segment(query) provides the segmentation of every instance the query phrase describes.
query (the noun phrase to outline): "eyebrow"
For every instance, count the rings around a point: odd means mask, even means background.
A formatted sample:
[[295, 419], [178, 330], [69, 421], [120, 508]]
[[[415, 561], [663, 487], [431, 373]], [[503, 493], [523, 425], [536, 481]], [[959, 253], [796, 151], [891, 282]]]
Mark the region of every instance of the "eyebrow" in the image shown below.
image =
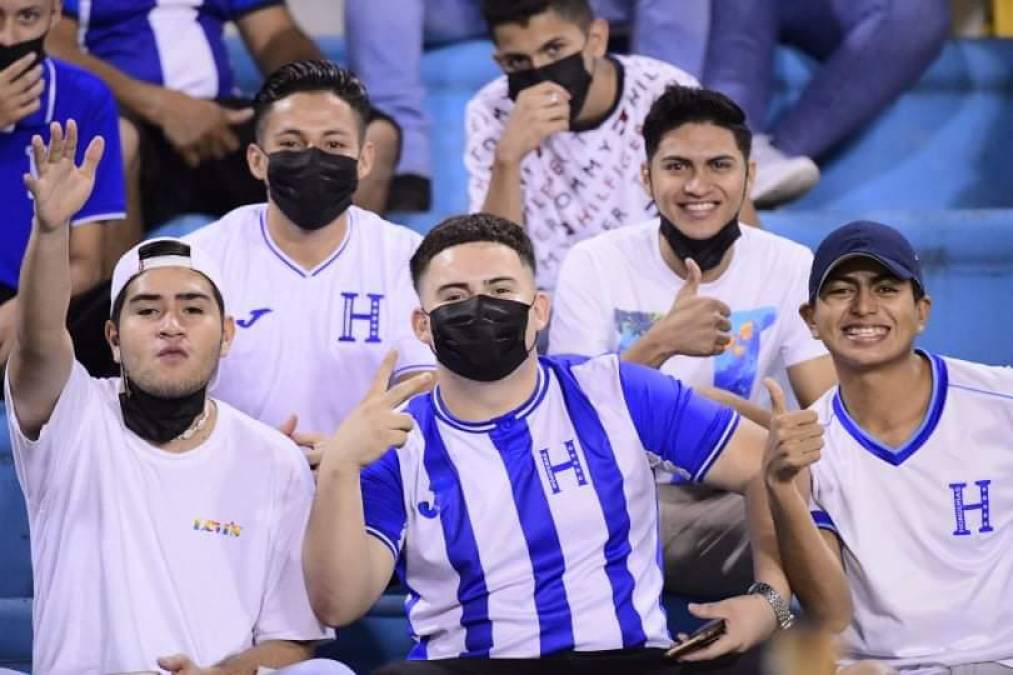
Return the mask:
[[[465, 282], [453, 282], [442, 285], [436, 289], [438, 294], [448, 290], [454, 290], [458, 289], [463, 290], [470, 290], [470, 285]], [[518, 281], [514, 278], [509, 276], [500, 276], [482, 282], [482, 286], [489, 286], [504, 282], [516, 283]]]
[[[324, 132], [323, 131], [323, 136], [328, 136], [335, 135], [349, 137], [353, 135], [353, 134], [343, 129], [330, 129]], [[290, 134], [297, 135], [301, 137], [306, 135], [302, 130], [294, 128], [287, 128], [280, 131], [275, 135], [282, 136]]]
[[[174, 296], [178, 300], [187, 301], [202, 300], [210, 302], [211, 298], [208, 294], [200, 292], [188, 292], [184, 293], [179, 293]], [[164, 296], [160, 294], [152, 293], [146, 293], [144, 294], [138, 294], [130, 298], [128, 302], [130, 304], [145, 302], [154, 302], [162, 300]]]
[[[557, 42], [566, 42], [565, 36], [554, 36], [537, 48], [534, 53], [541, 53], [547, 50]], [[530, 54], [522, 52], [504, 52], [501, 56], [501, 58], [530, 58]]]
[[[856, 285], [860, 282], [859, 278], [855, 276], [856, 272], [852, 272], [837, 276], [833, 276], [827, 280], [827, 285], [836, 282], [841, 282], [850, 283]], [[888, 271], [876, 275], [872, 277], [871, 282], [873, 284], [879, 283], [885, 281], [891, 281], [901, 283], [905, 281]]]
[[[692, 158], [674, 154], [668, 154], [661, 157], [659, 161], [683, 161], [692, 163]], [[735, 156], [728, 154], [719, 154], [721, 155], [710, 156], [703, 159], [703, 161], [709, 162], [717, 160], [734, 160]]]

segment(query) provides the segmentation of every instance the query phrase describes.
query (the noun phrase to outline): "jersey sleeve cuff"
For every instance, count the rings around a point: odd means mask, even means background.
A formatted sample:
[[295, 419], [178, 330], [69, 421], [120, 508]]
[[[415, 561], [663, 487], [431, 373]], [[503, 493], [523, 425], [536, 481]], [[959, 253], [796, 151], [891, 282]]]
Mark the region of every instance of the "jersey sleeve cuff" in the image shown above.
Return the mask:
[[366, 525], [366, 532], [376, 538], [389, 549], [395, 561], [397, 561], [399, 557], [399, 552], [398, 548], [392, 540], [383, 533], [377, 529]]
[[835, 534], [838, 534], [838, 530], [829, 515], [825, 511], [819, 510], [811, 510], [811, 516], [817, 528], [829, 531]]
[[730, 440], [734, 435], [741, 418], [738, 413], [733, 413], [723, 432], [714, 447], [701, 465], [697, 472], [692, 475], [692, 481], [697, 483], [702, 482], [709, 471], [727, 446]]
[[78, 226], [94, 222], [97, 222], [113, 220], [121, 220], [126, 218], [126, 213], [121, 211], [118, 212], [113, 212], [82, 216], [82, 217], [71, 220], [71, 226]]

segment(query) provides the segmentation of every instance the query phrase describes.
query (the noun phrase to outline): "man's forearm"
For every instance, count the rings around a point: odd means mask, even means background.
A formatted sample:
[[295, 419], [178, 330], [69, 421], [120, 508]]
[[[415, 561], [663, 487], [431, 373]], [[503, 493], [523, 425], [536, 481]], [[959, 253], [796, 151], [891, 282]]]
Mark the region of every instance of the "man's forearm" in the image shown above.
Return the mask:
[[69, 225], [45, 234], [33, 219], [32, 230], [20, 273], [16, 319], [16, 334], [21, 354], [54, 354], [66, 335], [66, 320], [72, 289], [71, 275], [69, 262]]
[[814, 524], [807, 504], [793, 484], [764, 487], [776, 530], [778, 557], [791, 585], [808, 614], [827, 628], [834, 631], [841, 631], [851, 622], [852, 606], [847, 582], [840, 564]]
[[660, 343], [654, 340], [650, 330], [632, 344], [620, 357], [623, 361], [640, 364], [651, 368], [658, 369], [673, 355], [670, 351], [663, 349]]
[[489, 187], [482, 207], [482, 211], [505, 218], [524, 227], [523, 195], [521, 183], [521, 170], [519, 161], [509, 160], [504, 160], [497, 158], [493, 164]]
[[255, 56], [259, 68], [265, 76], [273, 72], [280, 67], [292, 61], [307, 59], [320, 59], [324, 58], [318, 46], [300, 29], [296, 26], [291, 26], [275, 34]]
[[739, 414], [766, 429], [770, 426], [770, 412], [759, 406], [733, 393], [715, 387], [699, 386], [693, 388], [700, 394], [710, 399], [726, 405], [736, 410]]
[[[60, 36], [62, 38], [48, 40], [46, 46], [50, 53], [60, 59], [82, 67], [102, 79], [112, 91], [119, 105], [150, 122], [156, 122], [158, 113], [157, 86], [136, 80], [104, 61], [81, 50], [73, 41]], [[59, 25], [53, 32], [61, 30], [73, 30], [72, 28]]]
[[747, 521], [753, 558], [754, 578], [758, 581], [767, 583], [785, 598], [790, 598], [791, 589], [781, 565], [777, 537], [767, 501], [765, 487], [761, 473], [750, 481], [745, 493], [747, 508]]
[[387, 579], [376, 581], [377, 571], [370, 553], [370, 537], [365, 530], [359, 471], [356, 467], [327, 462], [331, 458], [325, 455], [318, 471], [318, 484], [304, 542], [303, 564], [311, 603], [319, 618], [329, 625], [344, 625], [357, 619], [369, 609], [382, 591]]
[[260, 644], [222, 661], [212, 668], [216, 675], [254, 675], [261, 666], [277, 669], [310, 659], [313, 655], [315, 643], [311, 642], [299, 642], [280, 640], [275, 640]]

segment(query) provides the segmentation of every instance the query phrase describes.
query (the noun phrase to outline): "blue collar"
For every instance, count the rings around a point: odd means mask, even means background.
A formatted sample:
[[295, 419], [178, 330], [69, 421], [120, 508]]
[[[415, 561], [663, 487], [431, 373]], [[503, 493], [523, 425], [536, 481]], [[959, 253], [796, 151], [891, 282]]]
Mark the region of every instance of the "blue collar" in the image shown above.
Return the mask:
[[352, 207], [347, 211], [347, 226], [345, 236], [333, 253], [311, 270], [305, 270], [288, 257], [275, 243], [268, 232], [266, 224], [266, 212], [268, 207], [265, 202], [259, 213], [259, 223], [262, 236], [267, 247], [284, 265], [299, 275], [305, 278], [315, 277], [334, 262], [346, 248], [352, 236], [353, 218], [350, 211]]
[[458, 419], [450, 412], [442, 398], [439, 385], [435, 387], [432, 397], [435, 414], [441, 421], [458, 430], [473, 433], [487, 433], [495, 429], [504, 422], [520, 420], [531, 414], [538, 406], [544, 398], [548, 390], [550, 376], [544, 364], [539, 361], [538, 368], [538, 377], [534, 391], [528, 399], [518, 407], [504, 414], [486, 421], [472, 422]]
[[948, 384], [948, 375], [945, 362], [937, 356], [921, 350], [916, 351], [930, 362], [932, 379], [932, 394], [926, 414], [920, 426], [904, 444], [896, 448], [884, 445], [862, 429], [847, 411], [838, 388], [833, 399], [833, 409], [846, 431], [864, 448], [881, 459], [895, 466], [899, 466], [918, 450], [929, 438], [937, 426], [945, 407]]

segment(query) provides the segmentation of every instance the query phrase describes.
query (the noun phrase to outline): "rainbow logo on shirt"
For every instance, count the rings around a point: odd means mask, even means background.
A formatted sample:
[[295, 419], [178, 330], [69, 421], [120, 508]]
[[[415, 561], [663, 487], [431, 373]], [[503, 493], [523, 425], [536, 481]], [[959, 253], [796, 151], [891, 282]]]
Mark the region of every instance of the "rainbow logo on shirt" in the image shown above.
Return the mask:
[[229, 537], [240, 537], [242, 528], [240, 525], [234, 522], [225, 522], [209, 519], [195, 518], [193, 521], [193, 531], [208, 532]]

